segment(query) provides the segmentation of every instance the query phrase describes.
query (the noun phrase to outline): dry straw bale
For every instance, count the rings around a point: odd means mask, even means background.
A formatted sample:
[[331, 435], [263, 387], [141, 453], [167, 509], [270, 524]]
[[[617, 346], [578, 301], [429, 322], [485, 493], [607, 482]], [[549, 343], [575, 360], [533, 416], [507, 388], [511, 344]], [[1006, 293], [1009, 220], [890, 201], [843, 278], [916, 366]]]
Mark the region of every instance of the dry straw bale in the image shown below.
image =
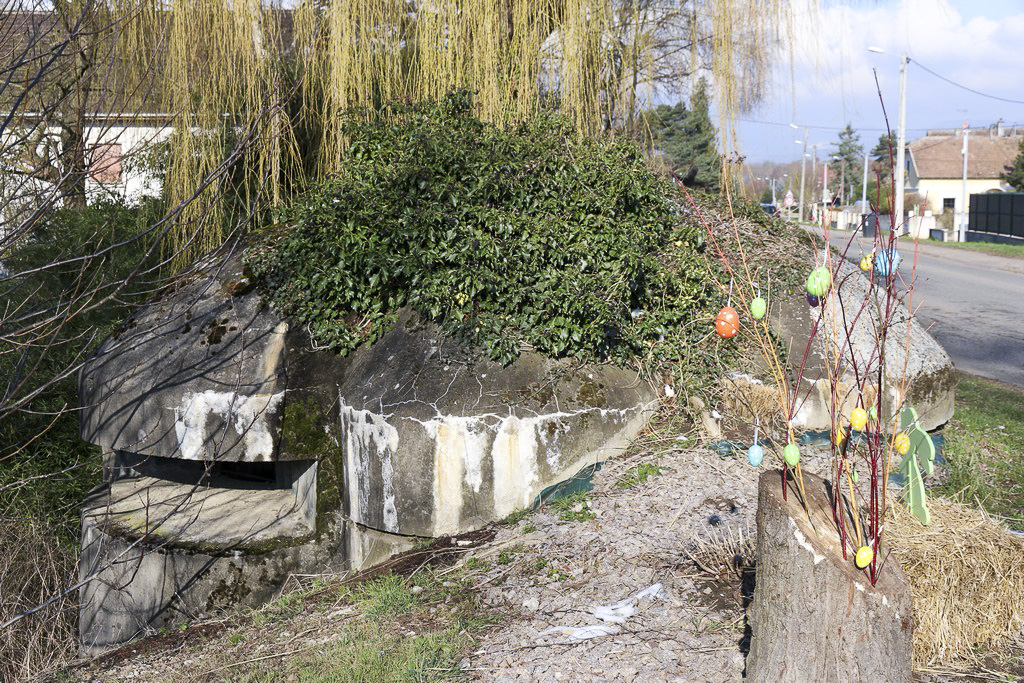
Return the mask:
[[914, 668], [938, 664], [969, 663], [982, 654], [999, 653], [1020, 639], [1024, 622], [1024, 539], [1009, 532], [1005, 526], [980, 510], [939, 498], [928, 501], [933, 520], [928, 527], [921, 526], [902, 505], [895, 505], [886, 535], [911, 584], [917, 623], [914, 638]]

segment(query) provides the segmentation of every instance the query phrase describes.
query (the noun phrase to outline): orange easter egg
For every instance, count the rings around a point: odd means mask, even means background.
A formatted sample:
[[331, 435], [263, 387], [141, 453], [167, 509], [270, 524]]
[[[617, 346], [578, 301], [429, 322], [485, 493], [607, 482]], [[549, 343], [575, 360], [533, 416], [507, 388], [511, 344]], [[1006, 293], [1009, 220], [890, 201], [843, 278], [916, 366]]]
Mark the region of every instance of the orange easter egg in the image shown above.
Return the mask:
[[738, 334], [740, 325], [739, 317], [736, 311], [731, 307], [723, 307], [714, 320], [717, 334], [721, 337], [727, 339], [733, 338]]

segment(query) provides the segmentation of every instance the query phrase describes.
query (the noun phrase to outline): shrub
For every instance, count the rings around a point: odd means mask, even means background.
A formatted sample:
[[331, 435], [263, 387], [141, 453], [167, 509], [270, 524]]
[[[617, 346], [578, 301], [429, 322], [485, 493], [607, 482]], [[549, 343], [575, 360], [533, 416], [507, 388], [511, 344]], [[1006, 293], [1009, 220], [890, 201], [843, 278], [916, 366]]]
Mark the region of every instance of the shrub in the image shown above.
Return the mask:
[[351, 144], [345, 169], [296, 200], [247, 252], [247, 265], [264, 283], [272, 304], [307, 327], [317, 342], [344, 353], [379, 336], [399, 307], [411, 306], [462, 338], [482, 346], [493, 359], [512, 362], [524, 343], [548, 355], [601, 360], [631, 358], [681, 326], [706, 301], [707, 265], [698, 253], [698, 227], [683, 221], [673, 186], [647, 169], [637, 146], [627, 141], [578, 137], [564, 119], [549, 114], [506, 130], [485, 124], [471, 116], [469, 95], [457, 92], [441, 102], [394, 107], [379, 115], [351, 115], [343, 123]]

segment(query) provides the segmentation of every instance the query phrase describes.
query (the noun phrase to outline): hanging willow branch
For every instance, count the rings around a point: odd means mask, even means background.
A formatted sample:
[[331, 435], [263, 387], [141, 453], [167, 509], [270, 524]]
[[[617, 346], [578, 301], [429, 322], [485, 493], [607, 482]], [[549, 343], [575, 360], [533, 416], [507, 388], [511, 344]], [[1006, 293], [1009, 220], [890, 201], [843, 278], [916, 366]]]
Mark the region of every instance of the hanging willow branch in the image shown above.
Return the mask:
[[253, 179], [276, 178], [272, 201], [281, 202], [285, 188], [297, 187], [341, 169], [347, 145], [339, 121], [342, 113], [360, 109], [371, 113], [397, 102], [439, 98], [458, 88], [473, 90], [476, 116], [501, 126], [524, 120], [545, 107], [557, 107], [582, 135], [631, 130], [653, 97], [678, 98], [701, 73], [711, 75], [727, 133], [723, 142], [727, 156], [735, 146], [735, 136], [727, 123], [758, 101], [765, 88], [787, 10], [780, 0], [460, 0], [305, 0], [289, 11], [253, 0], [177, 0], [121, 6], [124, 19], [119, 36], [140, 73], [151, 73], [153, 63], [159, 63], [162, 105], [175, 119], [166, 183], [170, 202], [194, 195], [198, 181], [221, 161], [233, 131], [251, 113], [272, 105], [279, 113], [233, 175], [234, 186], [215, 190], [189, 208], [203, 223], [183, 219], [168, 248], [191, 244], [190, 257], [221, 243], [226, 198], [250, 199]]

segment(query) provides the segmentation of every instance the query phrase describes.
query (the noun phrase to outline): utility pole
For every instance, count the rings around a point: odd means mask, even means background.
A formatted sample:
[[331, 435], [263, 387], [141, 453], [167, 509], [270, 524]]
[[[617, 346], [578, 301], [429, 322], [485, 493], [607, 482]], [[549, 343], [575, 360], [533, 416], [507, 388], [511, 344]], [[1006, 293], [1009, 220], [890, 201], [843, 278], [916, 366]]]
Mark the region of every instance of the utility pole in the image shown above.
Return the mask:
[[813, 187], [811, 192], [811, 196], [815, 195], [816, 193], [817, 178], [816, 173], [816, 155], [818, 143], [812, 144], [812, 166], [811, 175]]
[[897, 151], [894, 205], [894, 213], [892, 229], [902, 235], [904, 202], [905, 168], [905, 152], [906, 104], [906, 73], [908, 58], [905, 52], [901, 56], [900, 83], [900, 97], [899, 102]]
[[845, 179], [846, 159], [844, 156], [841, 160], [841, 169], [840, 192], [840, 205], [845, 207], [847, 203]]
[[959, 228], [960, 228], [958, 241], [962, 242], [965, 241], [965, 234], [967, 229], [968, 215], [967, 176], [968, 170], [968, 153], [969, 125], [966, 121], [963, 126], [963, 144], [962, 149], [963, 165], [961, 213]]
[[868, 178], [869, 158], [869, 152], [865, 151], [862, 187], [862, 210], [866, 207], [867, 200], [866, 195], [867, 182]]
[[861, 213], [861, 220], [862, 226], [866, 225], [869, 213], [866, 193], [868, 176], [869, 160], [869, 152], [865, 151], [862, 186]]
[[806, 155], [808, 130], [806, 126], [804, 129], [803, 144], [803, 152], [801, 162], [801, 178], [800, 185], [799, 208], [799, 216], [798, 220], [801, 221], [804, 219], [804, 196], [805, 179], [806, 163], [807, 153]]

